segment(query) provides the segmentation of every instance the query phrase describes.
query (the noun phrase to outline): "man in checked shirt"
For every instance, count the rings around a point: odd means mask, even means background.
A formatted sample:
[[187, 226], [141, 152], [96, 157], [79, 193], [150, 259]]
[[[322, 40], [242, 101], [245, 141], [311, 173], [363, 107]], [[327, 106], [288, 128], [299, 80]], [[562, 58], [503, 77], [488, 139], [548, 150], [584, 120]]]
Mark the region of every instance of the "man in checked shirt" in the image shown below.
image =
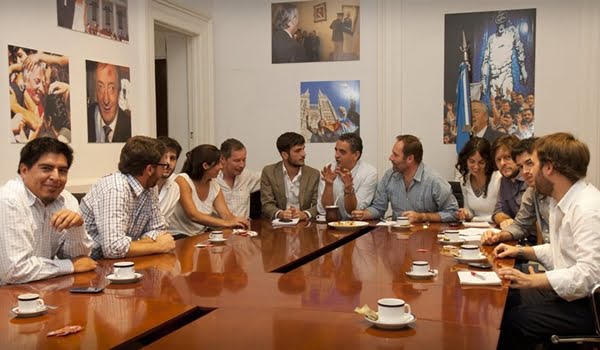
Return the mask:
[[94, 241], [91, 256], [95, 258], [123, 258], [169, 252], [175, 248], [174, 240], [171, 234], [165, 231], [166, 227], [164, 218], [160, 211], [157, 192], [153, 188], [158, 182], [169, 165], [164, 145], [158, 140], [144, 136], [136, 136], [129, 139], [121, 151], [119, 166], [119, 171], [103, 177], [95, 184], [82, 200], [80, 206], [87, 230]]
[[17, 177], [0, 188], [0, 284], [25, 283], [67, 274], [90, 271], [96, 269], [96, 262], [88, 257], [92, 243], [83, 226], [83, 220], [79, 212], [78, 204], [74, 196], [64, 189], [69, 169], [73, 161], [73, 150], [67, 145], [55, 139], [43, 137], [30, 141], [21, 151]]

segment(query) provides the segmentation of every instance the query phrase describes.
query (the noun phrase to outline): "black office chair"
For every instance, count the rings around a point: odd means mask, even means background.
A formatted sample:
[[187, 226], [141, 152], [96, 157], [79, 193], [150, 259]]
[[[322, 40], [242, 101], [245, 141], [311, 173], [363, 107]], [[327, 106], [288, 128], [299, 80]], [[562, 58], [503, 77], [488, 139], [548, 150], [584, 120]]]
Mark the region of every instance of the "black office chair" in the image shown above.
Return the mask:
[[588, 343], [600, 343], [600, 283], [594, 285], [590, 294], [594, 318], [595, 327], [596, 335], [572, 336], [565, 336], [551, 335], [551, 342], [554, 344], [575, 343], [579, 344]]
[[73, 195], [78, 201], [80, 203], [82, 198], [87, 194], [85, 193], [72, 193]]
[[459, 181], [448, 181], [451, 186], [453, 195], [454, 195], [458, 202], [459, 209], [464, 207], [464, 200], [460, 183]]

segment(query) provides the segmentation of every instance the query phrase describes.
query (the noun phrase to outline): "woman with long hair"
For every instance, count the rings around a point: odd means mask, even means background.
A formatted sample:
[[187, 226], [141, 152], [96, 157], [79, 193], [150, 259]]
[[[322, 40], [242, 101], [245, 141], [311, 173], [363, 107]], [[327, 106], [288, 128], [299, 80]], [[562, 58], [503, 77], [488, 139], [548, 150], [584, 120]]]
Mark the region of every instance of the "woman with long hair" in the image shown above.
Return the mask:
[[492, 216], [497, 200], [500, 185], [501, 175], [498, 171], [494, 171], [493, 160], [491, 154], [491, 147], [488, 141], [479, 137], [472, 137], [465, 145], [458, 156], [458, 160], [455, 166], [460, 174], [459, 179], [464, 199], [464, 207], [459, 209], [457, 216], [458, 220], [475, 221], [483, 221], [492, 222]]
[[170, 219], [170, 229], [188, 235], [196, 235], [207, 227], [226, 227], [230, 228], [237, 227], [247, 228], [249, 224], [248, 219], [234, 216], [228, 208], [218, 183], [214, 180], [222, 168], [219, 149], [212, 145], [204, 144], [196, 147], [186, 154], [186, 159], [182, 169], [182, 173], [177, 176], [175, 180], [180, 190], [180, 198]]

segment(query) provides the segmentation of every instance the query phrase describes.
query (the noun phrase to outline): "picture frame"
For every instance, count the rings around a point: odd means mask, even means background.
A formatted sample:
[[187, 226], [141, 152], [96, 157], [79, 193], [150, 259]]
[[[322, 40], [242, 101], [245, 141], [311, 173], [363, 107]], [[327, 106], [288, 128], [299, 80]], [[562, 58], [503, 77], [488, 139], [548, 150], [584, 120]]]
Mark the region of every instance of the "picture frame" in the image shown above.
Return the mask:
[[324, 2], [313, 6], [315, 7], [314, 8], [314, 23], [326, 21], [327, 19], [326, 3]]

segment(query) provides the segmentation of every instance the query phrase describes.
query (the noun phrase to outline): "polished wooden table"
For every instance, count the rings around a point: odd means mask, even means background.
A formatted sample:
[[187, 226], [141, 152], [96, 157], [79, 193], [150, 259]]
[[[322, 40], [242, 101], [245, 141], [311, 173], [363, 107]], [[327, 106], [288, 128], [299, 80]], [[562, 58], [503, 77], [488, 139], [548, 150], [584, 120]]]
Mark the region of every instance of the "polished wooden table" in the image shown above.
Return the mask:
[[[6, 310], [4, 322], [0, 321], [0, 348], [138, 348], [145, 345], [156, 348], [174, 348], [184, 344], [202, 344], [225, 349], [258, 343], [259, 348], [303, 348], [336, 345], [355, 348], [392, 347], [490, 348], [495, 346], [508, 287], [460, 287], [455, 270], [467, 267], [441, 254], [441, 245], [437, 243], [436, 233], [444, 229], [445, 225], [433, 225], [425, 231], [418, 224], [408, 231], [373, 226], [347, 231], [339, 231], [314, 222], [302, 223], [294, 227], [273, 228], [267, 220], [253, 220], [252, 229], [260, 233], [257, 237], [235, 235], [225, 229], [226, 244], [197, 248], [196, 243], [206, 243], [207, 233], [179, 240], [173, 253], [127, 259], [136, 262], [136, 270], [145, 275], [138, 283], [122, 285], [108, 284], [102, 294], [73, 295], [68, 290], [74, 286], [104, 285], [115, 260], [101, 260], [96, 271], [21, 285], [0, 287], [0, 307]], [[398, 331], [387, 331], [374, 328], [351, 311], [365, 302], [375, 309], [377, 298], [401, 297], [411, 304], [418, 320], [413, 327]], [[8, 312], [16, 303], [17, 295], [28, 292], [39, 293], [47, 304], [59, 306], [43, 316], [29, 319], [16, 319]], [[434, 280], [411, 281], [404, 273], [414, 260], [428, 260], [440, 273]], [[85, 327], [83, 331], [66, 337], [46, 337], [46, 332], [76, 323]], [[512, 259], [501, 263], [511, 265]]]

